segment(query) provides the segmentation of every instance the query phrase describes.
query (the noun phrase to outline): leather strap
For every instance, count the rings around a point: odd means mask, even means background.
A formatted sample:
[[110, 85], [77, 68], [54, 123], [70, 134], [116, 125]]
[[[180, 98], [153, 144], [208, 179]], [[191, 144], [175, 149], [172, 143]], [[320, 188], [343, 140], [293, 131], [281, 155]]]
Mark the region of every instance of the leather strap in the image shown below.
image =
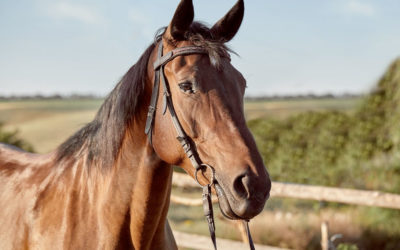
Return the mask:
[[[215, 250], [217, 249], [216, 241], [215, 228], [211, 195], [211, 187], [215, 182], [215, 171], [211, 166], [202, 163], [198, 155], [193, 142], [190, 137], [188, 137], [180, 123], [175, 111], [169, 89], [168, 82], [164, 74], [164, 66], [176, 57], [193, 54], [207, 54], [207, 51], [203, 47], [191, 46], [177, 48], [169, 52], [163, 56], [163, 45], [161, 40], [158, 46], [157, 58], [153, 65], [155, 72], [154, 85], [153, 89], [146, 121], [145, 132], [148, 136], [150, 144], [152, 144], [152, 137], [154, 122], [159, 94], [160, 82], [161, 81], [163, 85], [163, 104], [162, 113], [164, 116], [168, 108], [173, 124], [178, 134], [177, 139], [181, 144], [185, 153], [190, 160], [195, 170], [195, 178], [198, 183], [197, 177], [198, 171], [210, 168], [212, 172], [212, 176], [209, 184], [203, 186], [203, 210], [208, 223], [210, 234]], [[242, 221], [245, 225], [250, 247], [251, 250], [254, 250], [254, 245], [250, 233], [247, 221]], [[230, 218], [224, 214], [228, 218]]]
[[[146, 121], [145, 130], [145, 134], [149, 136], [148, 137], [150, 143], [152, 146], [152, 133], [155, 114], [156, 111], [159, 92], [160, 74], [160, 69], [156, 69], [158, 70], [155, 70], [155, 75], [154, 84], [151, 97], [149, 108]], [[162, 45], [162, 44], [161, 42], [158, 48], [157, 58], [160, 58], [162, 55], [163, 50]]]
[[[208, 54], [207, 50], [201, 47], [195, 46], [187, 46], [183, 47], [180, 47], [168, 52], [167, 54], [161, 57], [157, 58], [157, 60], [153, 63], [154, 69], [158, 69], [160, 67], [165, 65], [170, 61], [179, 56], [189, 55], [194, 54]], [[160, 43], [160, 44], [162, 48], [162, 43]]]
[[216, 242], [215, 226], [214, 219], [212, 203], [211, 192], [211, 183], [207, 185], [203, 186], [203, 192], [202, 196], [203, 202], [203, 208], [204, 214], [208, 223], [209, 230], [211, 239], [213, 243], [214, 247], [214, 249], [217, 249]]
[[243, 223], [246, 230], [246, 232], [249, 244], [250, 250], [255, 250], [254, 244], [252, 239], [249, 227], [248, 222], [247, 220], [242, 220], [242, 224]]

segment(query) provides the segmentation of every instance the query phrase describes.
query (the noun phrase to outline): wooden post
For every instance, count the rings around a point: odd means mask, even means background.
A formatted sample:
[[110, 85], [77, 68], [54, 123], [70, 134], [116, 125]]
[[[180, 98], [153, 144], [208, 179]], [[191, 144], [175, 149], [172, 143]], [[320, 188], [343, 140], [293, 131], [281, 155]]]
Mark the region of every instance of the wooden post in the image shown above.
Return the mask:
[[328, 222], [324, 221], [321, 224], [321, 249], [324, 250], [329, 250], [329, 235], [328, 226]]
[[236, 221], [235, 221], [239, 231], [241, 235], [242, 241], [247, 244], [249, 243], [248, 240], [246, 229], [243, 222], [239, 220], [238, 220]]

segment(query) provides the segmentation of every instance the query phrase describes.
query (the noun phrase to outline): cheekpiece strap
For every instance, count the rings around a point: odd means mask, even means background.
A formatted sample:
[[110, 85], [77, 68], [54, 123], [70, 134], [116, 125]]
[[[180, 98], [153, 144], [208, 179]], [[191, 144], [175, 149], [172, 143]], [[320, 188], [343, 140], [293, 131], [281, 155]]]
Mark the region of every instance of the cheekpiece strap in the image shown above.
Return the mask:
[[163, 109], [163, 114], [165, 114], [167, 106], [167, 100], [170, 99], [167, 82], [163, 71], [164, 71], [163, 67], [169, 62], [178, 56], [182, 56], [194, 54], [208, 54], [207, 50], [201, 47], [195, 46], [190, 46], [180, 47], [168, 52], [167, 54], [163, 56], [163, 45], [162, 40], [159, 44], [158, 49], [157, 58], [153, 65], [154, 66], [155, 74], [154, 84], [150, 103], [146, 121], [145, 132], [148, 136], [150, 144], [152, 144], [152, 133], [154, 122], [155, 113], [157, 108], [157, 104], [159, 93], [160, 80], [162, 81], [164, 86]]
[[[157, 107], [157, 102], [159, 93], [160, 77], [160, 69], [156, 69], [158, 70], [155, 70], [155, 75], [154, 84], [151, 97], [149, 108], [146, 121], [145, 129], [145, 133], [146, 135], [147, 133], [150, 144], [152, 144], [152, 133], [155, 114]], [[163, 48], [162, 43], [162, 41], [159, 45], [158, 49], [157, 58], [163, 57], [162, 56]]]

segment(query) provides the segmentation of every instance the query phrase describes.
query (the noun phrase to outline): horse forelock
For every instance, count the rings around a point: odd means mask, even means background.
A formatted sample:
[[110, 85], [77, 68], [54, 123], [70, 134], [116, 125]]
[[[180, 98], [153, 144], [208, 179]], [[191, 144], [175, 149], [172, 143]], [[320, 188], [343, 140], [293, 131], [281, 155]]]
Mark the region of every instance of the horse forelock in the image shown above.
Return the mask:
[[[212, 33], [210, 29], [204, 24], [200, 22], [193, 22], [189, 28], [184, 35], [184, 40], [188, 41], [195, 46], [203, 47], [208, 53], [211, 64], [218, 69], [221, 69], [222, 63], [222, 58], [227, 56], [230, 53], [237, 54], [225, 44], [225, 42], [214, 38]], [[176, 46], [176, 41], [172, 40], [166, 41], [173, 46]]]

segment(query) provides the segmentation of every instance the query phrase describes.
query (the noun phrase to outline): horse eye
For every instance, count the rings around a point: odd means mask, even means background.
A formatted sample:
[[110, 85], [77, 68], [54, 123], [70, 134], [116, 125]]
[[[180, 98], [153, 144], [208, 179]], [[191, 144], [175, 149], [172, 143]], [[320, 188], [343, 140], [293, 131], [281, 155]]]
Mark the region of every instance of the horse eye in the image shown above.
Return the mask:
[[185, 93], [194, 93], [193, 86], [193, 84], [191, 82], [187, 81], [184, 82], [179, 84], [179, 88]]

